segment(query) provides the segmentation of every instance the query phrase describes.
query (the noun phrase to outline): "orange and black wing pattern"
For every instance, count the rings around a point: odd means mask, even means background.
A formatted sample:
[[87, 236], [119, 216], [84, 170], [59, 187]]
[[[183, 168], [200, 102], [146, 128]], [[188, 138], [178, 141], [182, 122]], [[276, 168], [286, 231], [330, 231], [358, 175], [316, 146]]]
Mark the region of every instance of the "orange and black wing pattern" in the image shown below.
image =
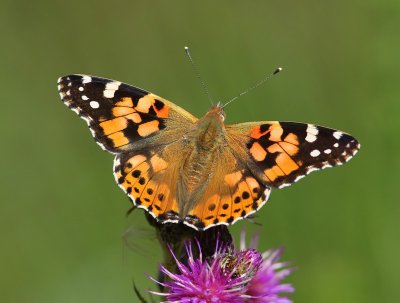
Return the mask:
[[267, 185], [280, 188], [288, 186], [302, 178], [311, 172], [318, 170], [343, 164], [348, 161], [356, 154], [360, 147], [360, 145], [356, 139], [350, 135], [337, 130], [310, 124], [272, 121], [268, 122], [246, 123], [229, 126], [227, 128], [230, 133], [232, 138], [240, 143], [251, 160], [248, 165], [252, 172], [264, 180]]
[[[102, 78], [84, 75], [69, 75], [58, 79], [58, 88], [61, 98], [66, 105], [86, 121], [96, 141], [103, 149], [113, 153], [119, 153], [129, 150], [136, 150], [155, 142], [155, 144], [163, 144], [166, 139], [172, 140], [186, 130], [185, 123], [192, 123], [197, 120], [194, 116], [168, 101], [144, 90], [121, 82]], [[170, 136], [158, 136], [161, 130], [168, 132]]]

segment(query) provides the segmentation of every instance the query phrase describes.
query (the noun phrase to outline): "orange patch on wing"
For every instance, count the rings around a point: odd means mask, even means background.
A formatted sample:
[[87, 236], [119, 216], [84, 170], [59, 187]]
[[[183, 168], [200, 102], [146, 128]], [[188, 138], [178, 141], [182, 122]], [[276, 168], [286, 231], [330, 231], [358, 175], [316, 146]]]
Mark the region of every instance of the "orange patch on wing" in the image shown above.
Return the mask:
[[134, 112], [136, 111], [132, 108], [128, 107], [123, 107], [117, 106], [113, 108], [112, 109], [112, 113], [115, 117], [124, 116], [125, 116]]
[[204, 220], [206, 225], [210, 224], [217, 218], [218, 212], [220, 205], [220, 200], [221, 198], [219, 194], [213, 194], [204, 202], [206, 203], [198, 203], [194, 209], [189, 213], [198, 217], [199, 217], [203, 222]]
[[273, 141], [277, 142], [282, 141], [282, 139], [281, 137], [283, 133], [283, 128], [278, 124], [271, 126], [272, 129], [271, 130], [270, 137], [269, 137], [271, 141]]
[[264, 172], [264, 173], [271, 182], [273, 182], [278, 176], [274, 173], [272, 169], [266, 169]]
[[158, 187], [158, 188], [153, 201], [152, 208], [152, 213], [153, 213], [157, 216], [175, 208], [176, 208], [176, 203], [175, 198], [173, 201], [172, 198], [170, 188], [164, 183]]
[[222, 222], [227, 222], [227, 220], [230, 216], [232, 211], [231, 206], [232, 208], [232, 199], [230, 195], [224, 195], [219, 197], [219, 204], [217, 208], [217, 212], [216, 216], [219, 221]]
[[148, 208], [153, 202], [155, 198], [155, 193], [157, 188], [157, 184], [151, 180], [147, 182], [140, 196], [141, 205], [146, 207]]
[[130, 114], [126, 116], [126, 118], [134, 122], [135, 123], [140, 123], [142, 120], [140, 114], [139, 115], [136, 111], [135, 113]]
[[176, 198], [172, 198], [172, 196], [168, 201], [167, 203], [161, 205], [164, 206], [166, 206], [165, 207], [161, 209], [161, 214], [172, 211], [176, 213], [179, 213], [178, 206]]
[[153, 104], [155, 100], [153, 99], [155, 98], [150, 95], [146, 95], [139, 99], [137, 106], [135, 108], [137, 111], [145, 113], [148, 113], [150, 108]]
[[156, 113], [157, 113], [157, 117], [162, 118], [167, 118], [169, 115], [169, 107], [167, 107], [164, 103], [164, 105], [159, 111], [153, 104], [153, 108]]
[[138, 134], [142, 137], [145, 137], [155, 132], [159, 131], [159, 121], [155, 120], [148, 122], [139, 125], [137, 130]]
[[105, 135], [109, 135], [110, 134], [115, 133], [126, 128], [127, 126], [127, 120], [123, 117], [120, 117], [102, 122], [99, 124], [101, 128], [102, 128]]
[[239, 171], [233, 173], [225, 175], [224, 180], [229, 187], [233, 187], [240, 181], [242, 177], [242, 173]]
[[130, 168], [127, 168], [125, 164], [125, 170], [124, 170], [127, 174], [130, 170], [131, 171], [146, 160], [146, 157], [143, 155], [135, 155], [126, 162], [130, 164]]
[[263, 161], [265, 158], [267, 154], [267, 153], [263, 147], [257, 142], [254, 142], [251, 148], [250, 147], [250, 152], [254, 159], [258, 161]]
[[114, 105], [121, 107], [133, 107], [133, 103], [132, 98], [128, 97], [123, 97], [121, 101], [116, 102], [116, 104]]
[[264, 173], [270, 181], [274, 181], [275, 180], [279, 177], [281, 176], [285, 176], [285, 174], [283, 170], [277, 165], [275, 165], [269, 169], [264, 170]]
[[[149, 168], [149, 164], [146, 162], [142, 162], [136, 166], [134, 170], [127, 174], [125, 178], [125, 183], [124, 181], [123, 185], [127, 190], [127, 188], [131, 188], [132, 189], [130, 195], [135, 198], [139, 197], [140, 195], [140, 191], [136, 192], [134, 189], [135, 186], [141, 175], [142, 176], [147, 176], [147, 172]], [[142, 173], [138, 176], [133, 174], [133, 173], [136, 169]]]
[[271, 145], [267, 148], [268, 152], [272, 153], [276, 153], [277, 152], [282, 153], [283, 151], [283, 149], [278, 145], [280, 144], [276, 143]]
[[263, 132], [261, 132], [260, 127], [261, 126], [258, 126], [254, 128], [253, 129], [251, 133], [251, 137], [257, 139], [258, 139], [263, 136], [269, 132], [270, 132], [270, 129], [267, 130]]
[[251, 193], [251, 194], [253, 197], [253, 199], [255, 199], [259, 196], [260, 192], [260, 186], [258, 182], [252, 177], [246, 177], [246, 182], [250, 189]]
[[270, 169], [268, 169], [264, 170], [264, 173], [271, 182], [272, 182], [278, 178], [278, 176], [274, 171], [272, 168]]
[[279, 144], [285, 152], [291, 156], [293, 156], [297, 154], [299, 150], [299, 148], [297, 146], [290, 143], [284, 142], [280, 142]]
[[294, 171], [298, 169], [299, 167], [294, 160], [284, 153], [281, 153], [276, 159], [276, 161], [282, 171], [287, 175]]
[[[241, 199], [241, 206], [243, 210], [246, 210], [246, 212], [250, 209], [247, 209], [251, 206], [253, 201], [252, 196], [250, 192], [250, 189], [246, 181], [242, 181], [238, 184], [238, 188], [234, 195], [235, 196], [239, 196]], [[238, 213], [237, 217], [242, 215], [241, 214], [241, 213]]]
[[299, 144], [298, 138], [295, 134], [291, 133], [289, 133], [284, 139], [284, 141], [298, 146]]
[[167, 168], [168, 166], [167, 162], [161, 158], [157, 155], [155, 155], [150, 159], [152, 167], [152, 168], [154, 172], [158, 172], [163, 170]]
[[112, 140], [114, 148], [115, 147], [119, 147], [128, 144], [129, 142], [128, 138], [123, 134], [124, 133], [120, 131], [112, 134], [108, 135], [108, 138]]
[[284, 171], [279, 167], [281, 166], [276, 165], [271, 168], [275, 174], [279, 177], [281, 176], [285, 176], [285, 175]]

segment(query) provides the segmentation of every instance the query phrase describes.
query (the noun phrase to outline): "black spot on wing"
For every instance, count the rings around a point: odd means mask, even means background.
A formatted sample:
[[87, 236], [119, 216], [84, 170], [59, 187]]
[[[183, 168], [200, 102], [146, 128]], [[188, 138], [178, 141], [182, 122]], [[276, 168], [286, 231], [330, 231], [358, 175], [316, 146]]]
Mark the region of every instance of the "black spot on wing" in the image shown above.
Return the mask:
[[132, 140], [136, 140], [141, 138], [138, 133], [138, 128], [139, 124], [135, 123], [131, 120], [129, 120], [128, 119], [126, 128], [123, 131], [123, 133], [126, 138], [132, 142], [134, 141]]
[[263, 124], [259, 126], [260, 130], [260, 133], [262, 133], [266, 132], [269, 128], [271, 124]]
[[139, 99], [148, 94], [150, 94], [148, 92], [140, 88], [135, 87], [124, 83], [122, 83], [119, 87], [119, 88], [115, 93], [113, 99], [114, 103], [122, 100], [123, 98], [128, 97], [132, 98], [132, 99], [134, 106], [136, 106]]
[[158, 111], [164, 108], [165, 104], [161, 101], [157, 99], [155, 99], [154, 107], [155, 105], [155, 107]]

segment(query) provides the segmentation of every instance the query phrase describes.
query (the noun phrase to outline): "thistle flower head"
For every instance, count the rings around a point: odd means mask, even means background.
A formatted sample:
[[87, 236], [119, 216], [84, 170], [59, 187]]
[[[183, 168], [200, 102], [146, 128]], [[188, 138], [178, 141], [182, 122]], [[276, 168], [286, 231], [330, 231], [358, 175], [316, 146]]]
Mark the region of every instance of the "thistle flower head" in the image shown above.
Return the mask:
[[162, 295], [168, 298], [166, 302], [173, 303], [177, 302], [186, 303], [239, 303], [246, 302], [243, 300], [244, 290], [244, 285], [242, 277], [234, 275], [234, 271], [223, 265], [227, 263], [227, 256], [228, 248], [223, 246], [217, 245], [214, 257], [210, 259], [204, 258], [201, 253], [201, 248], [198, 242], [200, 254], [199, 258], [194, 259], [191, 244], [186, 244], [187, 256], [187, 265], [180, 261], [174, 256], [178, 269], [179, 273], [173, 273], [163, 266], [159, 270], [170, 279], [166, 282], [157, 282], [168, 290], [164, 293], [151, 292], [154, 294]]
[[167, 277], [167, 282], [161, 282], [154, 280], [164, 288], [166, 292], [150, 292], [165, 297], [167, 303], [232, 303], [292, 303], [288, 298], [279, 296], [283, 293], [289, 293], [295, 291], [290, 284], [281, 284], [282, 280], [292, 271], [286, 268], [287, 264], [279, 262], [282, 250], [273, 250], [260, 254], [256, 249], [254, 240], [248, 249], [246, 248], [242, 239], [240, 250], [236, 250], [230, 245], [222, 245], [217, 241], [214, 256], [204, 258], [201, 252], [202, 248], [197, 240], [196, 243], [200, 254], [196, 259], [192, 250], [193, 243], [186, 243], [187, 257], [184, 262], [177, 259], [171, 249], [171, 251], [177, 266], [177, 273], [172, 272], [164, 266], [159, 267], [161, 272]]

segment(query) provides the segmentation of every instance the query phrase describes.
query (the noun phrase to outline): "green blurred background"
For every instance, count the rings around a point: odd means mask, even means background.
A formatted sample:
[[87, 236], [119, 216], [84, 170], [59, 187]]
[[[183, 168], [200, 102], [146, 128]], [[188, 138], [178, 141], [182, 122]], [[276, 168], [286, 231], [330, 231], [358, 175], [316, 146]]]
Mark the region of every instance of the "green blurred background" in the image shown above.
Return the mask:
[[154, 286], [143, 274], [155, 275], [160, 252], [140, 210], [125, 218], [130, 203], [115, 183], [112, 174], [112, 156], [103, 152], [94, 142], [84, 122], [62, 104], [58, 96], [56, 81], [59, 76], [71, 73], [84, 73], [116, 79], [145, 88], [175, 102], [199, 117], [208, 110], [209, 104], [184, 54], [183, 47], [189, 45], [213, 96], [218, 100], [226, 100], [241, 92], [278, 66], [284, 67], [284, 73], [227, 107], [227, 123], [256, 120], [289, 120], [309, 122], [341, 129], [356, 136], [362, 144], [362, 150], [348, 165], [315, 173], [291, 187], [273, 192], [268, 206], [261, 210], [257, 219], [263, 226], [258, 227], [248, 222], [239, 222], [231, 229], [236, 236], [242, 228], [262, 231], [261, 249], [285, 245], [285, 258], [299, 268], [288, 280], [298, 289], [292, 297], [296, 302], [393, 302], [399, 299], [399, 180], [399, 141], [400, 2], [395, 0], [371, 1], [200, 1], [53, 1], [8, 1], [0, 0], [0, 62], [1, 112], [0, 127], [2, 135], [0, 227], [0, 302], [138, 302], [132, 290], [132, 279], [143, 289]]

